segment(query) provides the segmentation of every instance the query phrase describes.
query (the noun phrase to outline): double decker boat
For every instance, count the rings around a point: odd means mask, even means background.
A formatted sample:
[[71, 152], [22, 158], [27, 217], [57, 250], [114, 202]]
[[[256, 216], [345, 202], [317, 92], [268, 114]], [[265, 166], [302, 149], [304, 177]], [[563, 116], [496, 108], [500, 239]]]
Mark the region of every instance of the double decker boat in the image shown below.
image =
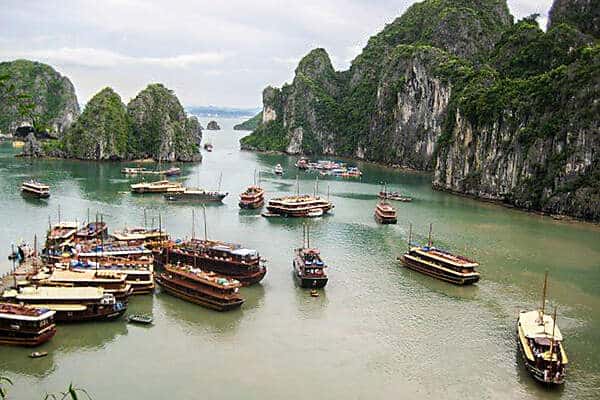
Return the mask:
[[187, 265], [180, 265], [166, 264], [163, 271], [156, 278], [157, 282], [164, 291], [174, 296], [211, 309], [219, 311], [227, 311], [239, 307], [243, 304], [244, 300], [239, 293], [239, 289], [242, 285], [239, 281], [219, 276], [213, 272], [206, 272], [200, 269]]
[[235, 279], [245, 286], [251, 285], [260, 282], [266, 274], [267, 270], [257, 250], [244, 248], [239, 244], [231, 243], [215, 240], [192, 239], [178, 244], [172, 242], [164, 246], [155, 257], [156, 262], [160, 265], [171, 263], [180, 263], [199, 267], [207, 271], [212, 271], [229, 278]]
[[56, 327], [54, 321], [55, 311], [46, 309], [6, 303], [0, 303], [0, 344], [24, 346], [38, 346], [50, 340], [56, 334]]
[[375, 208], [374, 215], [377, 222], [381, 224], [397, 224], [397, 216], [396, 209], [391, 205], [384, 200], [378, 202]]
[[117, 301], [112, 294], [105, 293], [104, 289], [95, 287], [57, 287], [41, 286], [39, 287], [23, 287], [19, 291], [13, 290], [5, 291], [3, 298], [8, 301], [21, 304], [48, 309], [56, 312], [55, 317], [56, 321], [67, 322], [74, 322], [98, 320], [108, 320], [120, 317], [127, 310], [127, 302]]
[[50, 227], [46, 237], [46, 247], [48, 248], [61, 245], [69, 241], [74, 237], [77, 232], [78, 228], [77, 222], [58, 222]]
[[148, 193], [167, 193], [171, 189], [183, 189], [183, 184], [176, 182], [171, 182], [167, 180], [159, 180], [161, 181], [149, 182], [144, 182], [130, 185], [131, 192], [139, 194]]
[[21, 187], [21, 191], [23, 195], [28, 195], [39, 198], [48, 198], [50, 195], [50, 187], [47, 185], [35, 180], [30, 180], [22, 183]]
[[256, 209], [261, 208], [264, 204], [264, 189], [260, 187], [255, 185], [251, 185], [242, 193], [240, 195], [239, 207], [243, 209]]
[[295, 195], [293, 196], [286, 196], [272, 199], [268, 201], [267, 209], [270, 214], [287, 217], [306, 217], [319, 216], [329, 212], [334, 208], [333, 203], [326, 199], [319, 196], [303, 195]]
[[209, 191], [201, 188], [183, 187], [176, 188], [172, 188], [167, 190], [164, 198], [169, 201], [187, 201], [210, 202], [221, 202], [228, 194], [227, 192], [213, 191]]
[[308, 228], [304, 226], [304, 233], [303, 246], [294, 250], [294, 256], [292, 264], [294, 277], [300, 287], [307, 288], [322, 288], [328, 283], [328, 278], [325, 269], [327, 267], [321, 258], [319, 249], [310, 247], [310, 240]]
[[97, 221], [93, 222], [90, 222], [84, 225], [84, 226], [77, 230], [75, 236], [77, 240], [89, 240], [93, 239], [106, 238], [108, 231], [108, 227], [106, 223], [101, 221]]
[[181, 174], [181, 169], [177, 167], [171, 167], [165, 170], [151, 170], [146, 168], [140, 167], [126, 167], [121, 170], [123, 174], [132, 176], [141, 175], [154, 175], [175, 176]]
[[117, 301], [121, 301], [126, 300], [133, 292], [132, 286], [126, 282], [126, 275], [115, 271], [99, 270], [69, 270], [67, 265], [59, 265], [51, 273], [41, 272], [31, 277], [31, 283], [36, 286], [75, 287], [99, 287], [104, 289], [104, 292], [114, 295]]
[[556, 321], [556, 307], [554, 311], [554, 316], [546, 315], [545, 310], [547, 282], [547, 272], [544, 283], [542, 304], [540, 310], [526, 311], [521, 311], [518, 317], [516, 329], [518, 347], [526, 368], [532, 377], [543, 384], [552, 385], [564, 384], [567, 366], [569, 361], [563, 343], [563, 338]]
[[111, 235], [115, 240], [129, 244], [150, 244], [169, 239], [169, 234], [164, 230], [157, 228], [148, 229], [143, 227], [126, 227], [121, 230], [114, 231]]
[[408, 245], [408, 251], [398, 258], [401, 263], [408, 268], [444, 281], [459, 285], [466, 285], [476, 283], [480, 278], [480, 273], [475, 270], [480, 264], [463, 256], [453, 254], [445, 250], [439, 249], [432, 246], [431, 233], [431, 224], [430, 226], [429, 240], [427, 246], [416, 246], [411, 243], [412, 225], [410, 229]]

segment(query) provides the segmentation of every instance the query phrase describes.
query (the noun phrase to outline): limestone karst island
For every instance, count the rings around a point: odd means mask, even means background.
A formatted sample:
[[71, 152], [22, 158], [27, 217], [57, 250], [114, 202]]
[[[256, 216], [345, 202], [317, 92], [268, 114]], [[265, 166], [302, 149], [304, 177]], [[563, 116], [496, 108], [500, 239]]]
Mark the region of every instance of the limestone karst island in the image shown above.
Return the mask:
[[339, 0], [275, 3], [265, 0], [220, 3], [207, 1], [29, 2], [7, 0], [0, 15], [0, 298], [0, 399], [361, 399], [554, 400], [597, 399], [600, 377], [600, 0]]

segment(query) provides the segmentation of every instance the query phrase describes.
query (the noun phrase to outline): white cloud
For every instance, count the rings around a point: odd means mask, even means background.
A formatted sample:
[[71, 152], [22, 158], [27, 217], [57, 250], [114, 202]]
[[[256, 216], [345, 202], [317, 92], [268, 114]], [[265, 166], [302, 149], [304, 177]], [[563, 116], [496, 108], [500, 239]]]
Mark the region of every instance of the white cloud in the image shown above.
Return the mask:
[[122, 54], [108, 50], [92, 48], [72, 48], [65, 47], [57, 49], [31, 50], [23, 51], [14, 51], [0, 50], [0, 58], [7, 60], [9, 59], [24, 58], [39, 60], [60, 65], [84, 66], [85, 67], [108, 68], [116, 67], [126, 65], [150, 65], [168, 68], [184, 68], [192, 65], [215, 64], [222, 63], [227, 56], [223, 53], [213, 52], [185, 54], [168, 57], [136, 57]]

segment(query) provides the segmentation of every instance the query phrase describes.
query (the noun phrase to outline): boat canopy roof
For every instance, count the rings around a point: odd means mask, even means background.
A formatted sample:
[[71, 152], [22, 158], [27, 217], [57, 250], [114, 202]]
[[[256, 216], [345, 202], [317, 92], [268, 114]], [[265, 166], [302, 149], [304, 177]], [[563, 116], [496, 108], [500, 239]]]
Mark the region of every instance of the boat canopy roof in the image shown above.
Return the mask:
[[543, 315], [543, 323], [540, 319], [540, 311], [536, 310], [534, 311], [522, 311], [519, 316], [519, 322], [523, 330], [524, 335], [527, 337], [543, 343], [546, 340], [551, 340], [553, 336], [553, 329], [554, 327], [554, 341], [562, 341], [563, 338], [558, 326], [553, 327], [554, 323], [553, 317], [546, 314]]
[[49, 287], [43, 286], [38, 288], [30, 287], [25, 287], [21, 289], [20, 293], [16, 296], [17, 300], [36, 300], [40, 299], [57, 300], [68, 300], [91, 299], [102, 299], [104, 295], [104, 290], [99, 287]]
[[254, 256], [258, 256], [258, 254], [257, 250], [251, 249], [241, 248], [239, 249], [238, 249], [231, 251], [231, 254], [237, 255], [243, 257]]

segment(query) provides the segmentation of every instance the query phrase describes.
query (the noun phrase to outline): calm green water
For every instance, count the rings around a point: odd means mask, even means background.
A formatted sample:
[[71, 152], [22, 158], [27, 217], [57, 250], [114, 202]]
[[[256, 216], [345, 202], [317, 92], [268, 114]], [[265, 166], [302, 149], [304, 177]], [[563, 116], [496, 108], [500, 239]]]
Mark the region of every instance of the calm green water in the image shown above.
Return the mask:
[[[237, 194], [251, 182], [254, 168], [263, 169], [263, 185], [271, 196], [293, 192], [295, 183], [294, 157], [239, 152], [237, 142], [244, 133], [232, 131], [234, 120], [219, 120], [225, 130], [210, 134], [216, 151], [206, 154], [202, 164], [184, 166], [186, 182], [215, 188], [220, 171], [223, 175], [222, 187], [231, 193], [224, 205], [207, 207], [209, 237], [241, 242], [260, 251], [268, 260], [269, 271], [262, 285], [242, 289], [247, 301], [239, 311], [219, 314], [160, 293], [131, 299], [130, 312], [154, 313], [155, 325], [150, 328], [129, 325], [122, 321], [61, 326], [55, 339], [40, 348], [51, 355], [31, 361], [28, 349], [0, 347], [0, 373], [16, 381], [10, 392], [13, 399], [41, 398], [43, 393], [64, 389], [71, 381], [87, 389], [97, 399], [130, 398], [159, 399], [308, 399], [450, 398], [473, 399], [597, 399], [600, 379], [600, 228], [591, 225], [567, 223], [433, 191], [427, 175], [402, 173], [367, 164], [361, 166], [365, 174], [361, 181], [326, 179], [319, 182], [323, 194], [329, 184], [336, 215], [310, 221], [312, 242], [320, 247], [329, 266], [330, 283], [319, 299], [294, 286], [291, 274], [291, 250], [301, 242], [302, 222], [297, 220], [267, 220], [252, 212], [238, 210]], [[88, 210], [103, 213], [112, 228], [142, 223], [145, 208], [149, 219], [163, 214], [168, 230], [181, 237], [191, 233], [191, 205], [166, 204], [161, 196], [141, 197], [128, 194], [129, 180], [120, 175], [121, 164], [16, 159], [11, 145], [2, 144], [0, 150], [0, 273], [10, 270], [6, 259], [12, 242], [44, 235], [49, 216], [55, 221], [59, 204], [64, 219], [83, 220]], [[562, 390], [549, 391], [535, 384], [523, 368], [517, 354], [513, 329], [518, 310], [538, 305], [545, 269], [550, 272], [549, 289], [551, 302], [559, 307], [559, 321], [571, 362], [568, 382]], [[474, 287], [458, 288], [400, 268], [394, 260], [404, 249], [410, 221], [418, 239], [425, 241], [429, 222], [434, 223], [434, 243], [475, 257], [481, 263], [482, 281]], [[383, 179], [415, 197], [414, 203], [398, 204], [398, 226], [378, 226], [373, 219], [374, 195]], [[47, 202], [22, 199], [18, 189], [21, 180], [34, 176], [52, 184], [52, 196]], [[313, 192], [313, 174], [300, 174], [301, 191]], [[287, 170], [282, 179], [270, 174], [277, 162]], [[198, 207], [196, 232], [203, 231]]]

